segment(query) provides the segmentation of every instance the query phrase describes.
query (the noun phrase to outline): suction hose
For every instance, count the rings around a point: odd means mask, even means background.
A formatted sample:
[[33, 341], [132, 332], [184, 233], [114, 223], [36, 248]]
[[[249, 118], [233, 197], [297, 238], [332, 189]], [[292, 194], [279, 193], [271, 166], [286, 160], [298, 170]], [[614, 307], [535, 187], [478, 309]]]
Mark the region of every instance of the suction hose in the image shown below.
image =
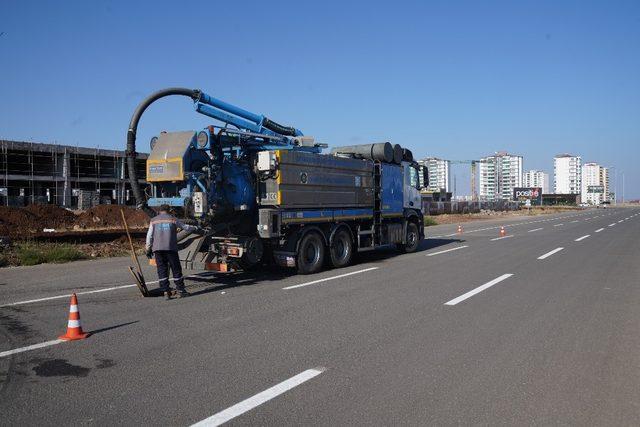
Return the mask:
[[148, 215], [153, 216], [153, 211], [147, 205], [139, 184], [136, 167], [136, 137], [138, 124], [141, 117], [145, 110], [154, 102], [160, 99], [168, 96], [179, 95], [189, 97], [195, 101], [199, 99], [202, 92], [198, 89], [176, 88], [167, 88], [153, 93], [142, 101], [135, 110], [132, 116], [127, 133], [127, 139], [126, 154], [130, 185], [135, 199], [137, 209], [143, 209]]

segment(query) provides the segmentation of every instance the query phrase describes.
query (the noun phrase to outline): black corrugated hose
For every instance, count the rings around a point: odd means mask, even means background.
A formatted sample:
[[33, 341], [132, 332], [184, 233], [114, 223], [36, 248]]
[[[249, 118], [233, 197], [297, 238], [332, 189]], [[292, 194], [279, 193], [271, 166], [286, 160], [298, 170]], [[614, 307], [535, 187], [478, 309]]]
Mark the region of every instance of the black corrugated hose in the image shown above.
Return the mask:
[[196, 101], [200, 98], [202, 92], [198, 89], [176, 88], [167, 88], [153, 93], [142, 101], [138, 106], [132, 116], [127, 133], [126, 157], [130, 183], [137, 208], [141, 209], [151, 216], [156, 215], [147, 205], [139, 185], [136, 168], [136, 136], [138, 124], [141, 117], [148, 106], [159, 99], [169, 96], [177, 95], [186, 96]]

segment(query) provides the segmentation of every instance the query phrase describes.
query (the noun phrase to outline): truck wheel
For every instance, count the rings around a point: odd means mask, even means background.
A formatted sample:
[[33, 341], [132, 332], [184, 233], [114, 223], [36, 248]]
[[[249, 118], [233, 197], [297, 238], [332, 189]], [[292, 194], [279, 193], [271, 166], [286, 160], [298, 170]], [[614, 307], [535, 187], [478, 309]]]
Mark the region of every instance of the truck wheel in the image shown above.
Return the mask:
[[321, 269], [324, 261], [324, 241], [316, 232], [310, 232], [303, 237], [300, 243], [297, 256], [297, 269], [299, 274], [309, 274], [317, 272]]
[[349, 233], [343, 228], [338, 230], [333, 239], [333, 243], [330, 248], [330, 254], [331, 262], [334, 267], [339, 268], [349, 265], [352, 259], [353, 253], [353, 245]]
[[406, 253], [410, 253], [415, 252], [418, 247], [419, 243], [419, 233], [418, 226], [413, 222], [407, 222], [406, 240], [406, 244], [398, 244], [398, 248], [401, 252]]

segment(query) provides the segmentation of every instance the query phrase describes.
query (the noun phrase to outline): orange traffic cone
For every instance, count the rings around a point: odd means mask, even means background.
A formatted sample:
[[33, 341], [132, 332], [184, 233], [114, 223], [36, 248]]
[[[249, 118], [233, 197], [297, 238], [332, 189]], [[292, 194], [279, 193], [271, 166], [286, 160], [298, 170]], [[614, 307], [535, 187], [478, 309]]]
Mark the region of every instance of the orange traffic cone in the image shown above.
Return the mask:
[[458, 225], [457, 232], [458, 234], [462, 234], [463, 232], [463, 227], [460, 225]]
[[67, 340], [77, 340], [86, 338], [91, 334], [87, 333], [84, 333], [82, 329], [80, 319], [80, 314], [76, 294], [74, 293], [71, 297], [68, 325], [67, 331], [65, 335], [58, 336], [60, 339]]
[[504, 226], [501, 226], [500, 230], [500, 234], [501, 238], [503, 235], [504, 237], [506, 233], [504, 227]]

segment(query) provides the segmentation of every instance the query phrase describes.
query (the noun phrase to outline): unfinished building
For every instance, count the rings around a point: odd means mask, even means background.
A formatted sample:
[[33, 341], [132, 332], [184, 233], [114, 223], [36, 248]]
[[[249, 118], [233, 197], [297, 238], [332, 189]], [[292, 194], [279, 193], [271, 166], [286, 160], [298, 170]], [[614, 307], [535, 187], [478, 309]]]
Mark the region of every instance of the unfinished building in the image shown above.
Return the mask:
[[[91, 199], [91, 205], [102, 203], [133, 204], [133, 199], [129, 187], [125, 153], [121, 151], [63, 145], [5, 140], [0, 140], [0, 204], [8, 206], [23, 206], [34, 203], [53, 204], [70, 208], [86, 208], [87, 198]], [[148, 154], [138, 153], [137, 168], [141, 184], [146, 185], [145, 176], [145, 162]]]

